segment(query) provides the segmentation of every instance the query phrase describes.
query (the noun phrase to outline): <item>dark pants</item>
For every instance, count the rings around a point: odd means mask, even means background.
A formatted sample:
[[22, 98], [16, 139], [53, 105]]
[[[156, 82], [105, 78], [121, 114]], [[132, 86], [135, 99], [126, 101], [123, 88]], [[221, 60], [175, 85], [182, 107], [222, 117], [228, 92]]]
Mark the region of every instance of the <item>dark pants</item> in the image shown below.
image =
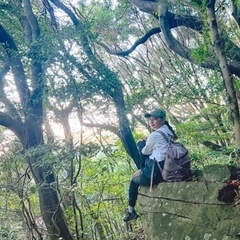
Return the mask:
[[[156, 161], [154, 160], [149, 159], [146, 163], [144, 168], [143, 168], [135, 173], [130, 183], [129, 190], [129, 206], [134, 207], [136, 204], [138, 193], [139, 186], [149, 186], [152, 184], [156, 184], [164, 181], [162, 177], [161, 172], [158, 165]], [[164, 161], [163, 161], [159, 163], [160, 166], [163, 170]]]

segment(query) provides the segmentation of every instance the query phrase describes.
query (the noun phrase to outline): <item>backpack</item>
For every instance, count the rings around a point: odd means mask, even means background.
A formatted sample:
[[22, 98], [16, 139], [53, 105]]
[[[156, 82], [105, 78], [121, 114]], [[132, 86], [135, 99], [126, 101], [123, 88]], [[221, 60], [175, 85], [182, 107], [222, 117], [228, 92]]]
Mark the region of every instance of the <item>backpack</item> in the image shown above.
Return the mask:
[[165, 181], [183, 181], [190, 177], [191, 177], [191, 169], [190, 162], [188, 156], [188, 150], [183, 145], [183, 144], [177, 141], [172, 138], [168, 138], [165, 133], [161, 131], [156, 131], [158, 132], [167, 140], [168, 144], [168, 150], [167, 148], [166, 156], [163, 169], [162, 170], [162, 176]]

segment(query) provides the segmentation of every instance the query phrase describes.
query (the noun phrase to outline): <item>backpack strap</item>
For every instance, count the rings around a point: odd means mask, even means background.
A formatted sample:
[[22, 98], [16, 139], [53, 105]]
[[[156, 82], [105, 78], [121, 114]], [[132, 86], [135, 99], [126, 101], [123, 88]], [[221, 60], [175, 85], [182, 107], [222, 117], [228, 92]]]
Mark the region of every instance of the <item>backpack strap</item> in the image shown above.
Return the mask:
[[153, 177], [154, 173], [155, 163], [153, 163], [152, 171], [151, 172], [150, 185], [150, 193], [152, 191], [153, 181]]
[[167, 136], [163, 131], [159, 130], [160, 131], [155, 131], [161, 134], [168, 143], [170, 142], [170, 140]]
[[153, 181], [153, 177], [155, 166], [155, 162], [158, 167], [162, 175], [163, 169], [160, 165], [158, 161], [154, 158], [155, 159], [151, 161], [154, 161], [151, 174], [150, 185], [150, 193], [152, 191]]

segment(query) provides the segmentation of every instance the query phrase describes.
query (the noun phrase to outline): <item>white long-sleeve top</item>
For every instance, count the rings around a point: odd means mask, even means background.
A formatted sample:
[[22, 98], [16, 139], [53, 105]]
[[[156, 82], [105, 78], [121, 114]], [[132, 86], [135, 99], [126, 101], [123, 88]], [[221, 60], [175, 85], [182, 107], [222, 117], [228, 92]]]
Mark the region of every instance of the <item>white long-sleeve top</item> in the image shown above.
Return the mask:
[[165, 124], [155, 131], [154, 131], [148, 136], [145, 147], [142, 150], [142, 154], [147, 155], [150, 157], [148, 158], [157, 160], [159, 162], [165, 160], [166, 153], [167, 149], [168, 143], [164, 137], [158, 132], [156, 131], [160, 130], [163, 132], [169, 137], [169, 134], [172, 138], [173, 136], [173, 134], [166, 124]]

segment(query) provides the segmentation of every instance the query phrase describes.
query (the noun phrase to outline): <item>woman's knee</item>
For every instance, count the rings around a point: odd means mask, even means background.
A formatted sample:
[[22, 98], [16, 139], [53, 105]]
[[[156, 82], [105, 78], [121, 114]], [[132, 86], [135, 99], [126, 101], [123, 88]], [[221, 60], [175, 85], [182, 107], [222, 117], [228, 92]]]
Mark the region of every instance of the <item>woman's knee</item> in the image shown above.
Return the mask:
[[141, 170], [139, 170], [136, 172], [135, 173], [133, 176], [131, 181], [137, 184], [139, 184], [142, 172], [141, 174]]
[[141, 175], [141, 170], [139, 170], [134, 173], [133, 178], [135, 177], [139, 177], [137, 176]]

